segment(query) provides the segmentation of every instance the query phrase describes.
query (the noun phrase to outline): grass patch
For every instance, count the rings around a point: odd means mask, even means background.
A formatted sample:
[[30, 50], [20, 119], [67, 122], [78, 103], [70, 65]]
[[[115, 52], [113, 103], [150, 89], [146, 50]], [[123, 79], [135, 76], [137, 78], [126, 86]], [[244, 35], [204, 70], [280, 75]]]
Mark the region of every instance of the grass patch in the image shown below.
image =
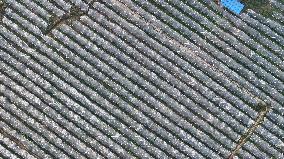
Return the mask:
[[277, 8], [273, 7], [270, 2], [269, 0], [241, 0], [242, 3], [245, 4], [245, 9], [251, 9], [260, 14], [261, 14], [266, 17], [271, 17], [272, 13], [275, 11], [277, 11]]

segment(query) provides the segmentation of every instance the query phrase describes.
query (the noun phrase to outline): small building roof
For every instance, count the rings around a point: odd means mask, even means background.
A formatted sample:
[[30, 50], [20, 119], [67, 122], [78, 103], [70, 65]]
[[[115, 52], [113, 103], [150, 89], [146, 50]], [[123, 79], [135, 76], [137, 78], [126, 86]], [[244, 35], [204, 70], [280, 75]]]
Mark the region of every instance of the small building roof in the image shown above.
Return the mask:
[[244, 3], [243, 5], [240, 1], [239, 3], [239, 0], [221, 0], [222, 5], [227, 8], [231, 11], [237, 14], [240, 14], [244, 7]]

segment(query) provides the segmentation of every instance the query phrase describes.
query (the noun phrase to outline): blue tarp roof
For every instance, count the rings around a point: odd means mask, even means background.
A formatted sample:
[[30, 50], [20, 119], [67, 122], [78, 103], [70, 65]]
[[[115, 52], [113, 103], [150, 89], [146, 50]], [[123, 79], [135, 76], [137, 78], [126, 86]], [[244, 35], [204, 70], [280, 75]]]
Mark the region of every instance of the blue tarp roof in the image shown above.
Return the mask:
[[239, 0], [221, 0], [222, 5], [227, 8], [233, 12], [237, 14], [240, 14], [243, 8], [244, 8], [244, 4], [240, 3]]

